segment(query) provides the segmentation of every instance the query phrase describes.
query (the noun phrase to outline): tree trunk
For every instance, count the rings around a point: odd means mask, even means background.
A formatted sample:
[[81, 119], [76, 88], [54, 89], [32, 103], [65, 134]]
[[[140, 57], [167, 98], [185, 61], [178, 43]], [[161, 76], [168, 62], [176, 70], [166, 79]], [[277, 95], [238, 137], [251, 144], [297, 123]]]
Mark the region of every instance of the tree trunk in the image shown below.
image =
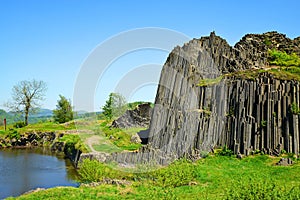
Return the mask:
[[25, 108], [25, 123], [26, 127], [28, 124], [28, 118], [29, 112], [29, 108]]

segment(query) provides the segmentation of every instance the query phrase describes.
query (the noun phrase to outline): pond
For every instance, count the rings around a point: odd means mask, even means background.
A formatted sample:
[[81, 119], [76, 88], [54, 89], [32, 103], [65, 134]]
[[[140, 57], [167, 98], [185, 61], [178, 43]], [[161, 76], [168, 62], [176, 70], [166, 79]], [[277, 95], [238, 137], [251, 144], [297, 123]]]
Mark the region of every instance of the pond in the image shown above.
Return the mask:
[[77, 173], [70, 160], [64, 159], [64, 155], [53, 154], [47, 149], [27, 149], [4, 149], [0, 150], [0, 199], [2, 199], [11, 196], [18, 196], [28, 191], [38, 188], [49, 188], [59, 186], [79, 186], [75, 181]]

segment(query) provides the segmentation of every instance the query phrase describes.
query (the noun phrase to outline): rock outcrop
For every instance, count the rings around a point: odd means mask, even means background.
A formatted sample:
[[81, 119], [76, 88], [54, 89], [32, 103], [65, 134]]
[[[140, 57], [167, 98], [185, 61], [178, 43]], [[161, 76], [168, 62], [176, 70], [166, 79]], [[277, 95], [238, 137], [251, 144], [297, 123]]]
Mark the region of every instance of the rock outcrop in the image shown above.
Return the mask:
[[255, 78], [246, 79], [233, 75], [228, 77], [227, 74], [248, 70], [253, 70], [268, 67], [268, 49], [276, 49], [300, 55], [299, 38], [292, 40], [277, 32], [270, 32], [263, 34], [247, 34], [233, 48], [224, 40], [213, 33], [209, 36], [191, 40], [182, 47], [176, 47], [170, 54], [162, 70], [151, 121], [147, 147], [141, 148], [139, 152], [114, 153], [110, 159], [122, 163], [155, 162], [161, 164], [166, 164], [175, 159], [185, 156], [196, 157], [203, 151], [210, 151], [214, 148], [226, 145], [237, 154], [249, 154], [257, 150], [270, 154], [278, 155], [282, 149], [292, 153], [299, 154], [299, 148], [300, 142], [299, 137], [300, 125], [299, 116], [291, 110], [292, 104], [300, 106], [300, 89], [299, 82], [292, 80], [282, 80], [274, 78], [272, 74], [267, 72], [258, 74]]
[[122, 116], [117, 119], [113, 121], [112, 126], [116, 128], [121, 128], [140, 127], [148, 127], [150, 123], [150, 121], [152, 110], [150, 103], [146, 103], [136, 106], [138, 107], [132, 110], [127, 110]]
[[[270, 32], [262, 35], [255, 34], [247, 35], [233, 48], [213, 33], [209, 37], [193, 40], [187, 45], [172, 52], [162, 71], [150, 128], [149, 144], [155, 149], [159, 149], [168, 154], [173, 154], [180, 158], [186, 154], [192, 154], [195, 149], [208, 151], [212, 148], [226, 145], [237, 153], [247, 154], [255, 150], [261, 150], [270, 154], [275, 153], [283, 149], [288, 152], [299, 153], [299, 115], [292, 114], [289, 109], [293, 102], [300, 106], [299, 82], [295, 81], [277, 80], [267, 73], [263, 73], [253, 80], [247, 80], [234, 77], [225, 77], [216, 84], [197, 86], [201, 79], [208, 78], [215, 78], [228, 72], [256, 68], [264, 68], [267, 64], [267, 52], [269, 47], [299, 53], [299, 47], [294, 42], [283, 35], [275, 32]], [[210, 76], [205, 74], [207, 68]], [[264, 42], [267, 37], [269, 42]]]
[[80, 157], [81, 151], [76, 149], [75, 144], [73, 143], [68, 143], [59, 141], [59, 138], [63, 137], [65, 133], [58, 133], [50, 131], [48, 132], [36, 132], [34, 131], [26, 133], [19, 134], [17, 131], [12, 131], [11, 133], [4, 138], [0, 138], [0, 149], [3, 148], [9, 147], [16, 148], [24, 148], [45, 147], [49, 147], [52, 152], [54, 152], [58, 153], [63, 152], [67, 158], [68, 158], [72, 161], [75, 166], [77, 166], [77, 163]]
[[290, 158], [281, 158], [279, 162], [275, 164], [277, 165], [284, 166], [288, 166], [294, 164], [293, 160]]
[[52, 144], [55, 140], [57, 137], [56, 133], [54, 132], [31, 132], [20, 134], [16, 131], [12, 131], [9, 135], [4, 138], [0, 138], [0, 147], [11, 147], [9, 146], [16, 147], [28, 147], [45, 146], [45, 144]]

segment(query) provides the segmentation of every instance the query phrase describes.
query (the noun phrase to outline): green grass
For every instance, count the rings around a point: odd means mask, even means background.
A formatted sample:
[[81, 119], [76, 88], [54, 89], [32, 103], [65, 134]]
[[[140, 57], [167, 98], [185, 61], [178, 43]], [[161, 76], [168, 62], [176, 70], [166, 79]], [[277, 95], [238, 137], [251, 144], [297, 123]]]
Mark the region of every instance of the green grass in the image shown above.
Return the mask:
[[281, 158], [274, 158], [264, 155], [248, 156], [241, 160], [232, 157], [220, 156], [210, 156], [194, 163], [184, 160], [178, 161], [165, 168], [162, 168], [157, 171], [146, 173], [131, 174], [116, 170], [102, 164], [95, 163], [87, 166], [86, 173], [90, 178], [84, 182], [93, 181], [95, 171], [92, 165], [99, 169], [98, 176], [98, 180], [108, 177], [122, 179], [126, 179], [132, 183], [124, 186], [108, 185], [103, 185], [95, 187], [63, 188], [55, 188], [19, 197], [15, 199], [61, 199], [66, 197], [69, 199], [149, 199], [300, 199], [300, 164], [298, 163], [292, 166], [276, 166], [275, 164]]
[[97, 134], [99, 137], [103, 137], [99, 144], [94, 144], [93, 147], [96, 151], [107, 152], [107, 153], [118, 152], [125, 150], [132, 151], [139, 149], [141, 146], [141, 144], [132, 143], [130, 140], [132, 135], [146, 128], [132, 128], [124, 129], [114, 128], [110, 127], [111, 123], [104, 120], [97, 120], [90, 118], [92, 119], [78, 119], [64, 124], [60, 124], [48, 121], [29, 125], [21, 128], [14, 128], [13, 125], [9, 125], [6, 131], [4, 131], [4, 126], [0, 127], [0, 138], [12, 137], [12, 133], [16, 132], [21, 135], [32, 132], [47, 132], [66, 133], [66, 131], [70, 131], [59, 141], [64, 141], [70, 144], [73, 143], [77, 147], [84, 152], [88, 152], [91, 151], [88, 146], [84, 144], [87, 139]]
[[116, 146], [112, 144], [109, 144], [103, 143], [101, 144], [93, 145], [93, 147], [96, 151], [108, 153], [119, 152], [123, 150], [121, 149]]
[[71, 130], [75, 129], [75, 127], [74, 123], [71, 123], [67, 125], [55, 123], [53, 122], [41, 122], [43, 123], [30, 124], [27, 126], [18, 129], [18, 132], [23, 133], [29, 132], [32, 131], [37, 131], [41, 132], [50, 131], [58, 131]]
[[112, 123], [108, 122], [105, 121], [100, 124], [100, 132], [104, 134], [106, 138], [107, 139], [113, 144], [122, 150], [126, 150], [133, 151], [139, 149], [141, 146], [141, 144], [136, 144], [131, 142], [130, 140], [132, 135], [140, 131], [140, 130], [144, 130], [146, 128], [130, 128], [126, 129], [114, 128], [109, 125]]
[[247, 80], [254, 80], [259, 77], [260, 74], [266, 72], [266, 70], [262, 69], [256, 70], [258, 69], [251, 69], [247, 70], [238, 71], [231, 73], [225, 75], [228, 77], [234, 77]]

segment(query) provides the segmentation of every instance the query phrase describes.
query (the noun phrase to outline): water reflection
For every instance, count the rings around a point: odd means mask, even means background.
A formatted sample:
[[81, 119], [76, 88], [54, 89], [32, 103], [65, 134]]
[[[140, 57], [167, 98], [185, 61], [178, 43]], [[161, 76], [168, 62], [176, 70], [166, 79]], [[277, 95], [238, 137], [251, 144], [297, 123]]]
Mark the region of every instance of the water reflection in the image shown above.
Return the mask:
[[53, 153], [47, 149], [6, 149], [0, 151], [0, 199], [10, 196], [16, 196], [21, 194], [27, 191], [40, 187], [41, 188], [48, 188], [58, 186], [77, 186], [78, 184], [74, 181], [76, 178], [76, 171], [69, 160], [64, 159], [64, 155], [58, 155]]

